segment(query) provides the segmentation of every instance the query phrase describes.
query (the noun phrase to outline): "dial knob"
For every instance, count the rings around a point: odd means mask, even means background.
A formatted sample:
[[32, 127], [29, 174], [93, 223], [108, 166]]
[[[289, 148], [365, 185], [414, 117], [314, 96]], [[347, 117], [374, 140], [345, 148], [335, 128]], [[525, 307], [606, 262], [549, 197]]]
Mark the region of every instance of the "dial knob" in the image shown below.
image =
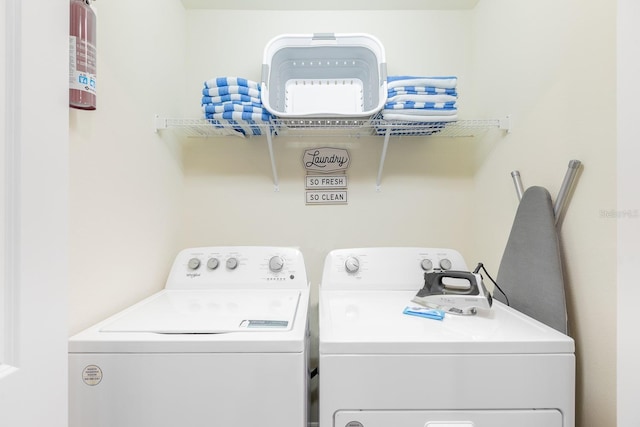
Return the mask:
[[226, 263], [226, 267], [231, 270], [235, 269], [238, 265], [238, 261], [237, 258], [233, 257], [231, 257], [227, 259]]
[[197, 258], [191, 258], [188, 262], [188, 268], [192, 270], [196, 270], [200, 265], [201, 263], [199, 259]]
[[280, 256], [273, 256], [269, 261], [269, 269], [273, 272], [281, 272], [284, 266], [284, 259]]
[[421, 268], [426, 271], [430, 270], [433, 268], [433, 264], [431, 260], [429, 259], [423, 259], [421, 262]]
[[442, 269], [447, 270], [451, 269], [452, 268], [452, 264], [450, 260], [446, 258], [440, 260], [439, 264]]
[[215, 270], [219, 265], [219, 262], [217, 258], [211, 257], [207, 262], [207, 268], [211, 270]]
[[348, 273], [356, 273], [359, 269], [360, 265], [359, 260], [355, 257], [350, 257], [346, 259], [345, 264], [345, 268]]

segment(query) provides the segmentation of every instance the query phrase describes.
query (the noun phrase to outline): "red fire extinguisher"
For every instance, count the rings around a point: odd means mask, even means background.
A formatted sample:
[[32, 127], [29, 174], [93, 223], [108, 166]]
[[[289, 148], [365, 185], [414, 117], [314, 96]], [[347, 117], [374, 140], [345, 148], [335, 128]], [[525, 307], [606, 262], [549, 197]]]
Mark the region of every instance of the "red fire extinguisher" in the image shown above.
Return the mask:
[[96, 15], [90, 5], [90, 0], [70, 0], [70, 60], [69, 83], [69, 105], [75, 109], [96, 110]]

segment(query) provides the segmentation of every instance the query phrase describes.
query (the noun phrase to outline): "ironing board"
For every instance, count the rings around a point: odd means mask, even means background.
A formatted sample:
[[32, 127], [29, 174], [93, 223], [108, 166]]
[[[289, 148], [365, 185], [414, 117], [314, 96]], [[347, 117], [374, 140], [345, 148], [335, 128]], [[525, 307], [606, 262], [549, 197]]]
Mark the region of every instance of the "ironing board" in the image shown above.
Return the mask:
[[[509, 306], [566, 334], [568, 333], [567, 315], [562, 265], [554, 208], [549, 192], [543, 187], [534, 186], [527, 189], [522, 195], [498, 271], [497, 282], [508, 297]], [[494, 293], [494, 298], [506, 304], [506, 299], [501, 293]]]
[[498, 294], [493, 295], [497, 300], [508, 303], [516, 309], [568, 335], [568, 324], [561, 256], [558, 232], [565, 206], [581, 165], [580, 160], [569, 160], [568, 168], [554, 204], [547, 190], [541, 187], [531, 187], [525, 193], [518, 170], [511, 173], [520, 202], [498, 272], [497, 281], [508, 297]]

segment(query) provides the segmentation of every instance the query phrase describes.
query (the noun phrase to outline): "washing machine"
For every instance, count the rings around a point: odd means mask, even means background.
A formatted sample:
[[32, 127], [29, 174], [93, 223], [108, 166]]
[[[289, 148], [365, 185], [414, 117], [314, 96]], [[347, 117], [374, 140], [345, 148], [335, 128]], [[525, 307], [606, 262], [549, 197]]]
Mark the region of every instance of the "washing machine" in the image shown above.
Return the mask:
[[569, 337], [497, 301], [488, 309], [477, 309], [475, 315], [445, 314], [443, 318], [429, 318], [406, 314], [419, 312], [412, 301], [425, 282], [424, 272], [455, 270], [469, 271], [461, 253], [451, 249], [435, 248], [393, 247], [341, 249], [332, 251], [326, 257], [319, 294], [319, 427], [508, 427], [574, 427], [575, 408], [575, 370], [574, 341]]
[[303, 256], [297, 249], [281, 247], [192, 247], [181, 251], [174, 261], [164, 289], [125, 310], [69, 338], [69, 427], [176, 427], [233, 426], [306, 427], [308, 402], [308, 319], [309, 289]]

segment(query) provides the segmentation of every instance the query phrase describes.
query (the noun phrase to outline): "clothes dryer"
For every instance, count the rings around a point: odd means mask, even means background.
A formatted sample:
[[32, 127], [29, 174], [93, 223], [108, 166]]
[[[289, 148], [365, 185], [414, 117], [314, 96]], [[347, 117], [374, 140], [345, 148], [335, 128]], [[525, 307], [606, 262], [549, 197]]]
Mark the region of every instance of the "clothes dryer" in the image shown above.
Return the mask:
[[127, 309], [70, 338], [69, 347], [70, 427], [115, 427], [236, 426], [303, 427], [307, 424], [308, 390], [308, 320], [309, 286], [302, 254], [294, 248], [250, 247], [208, 247], [185, 249], [177, 255], [164, 289]]
[[475, 315], [446, 314], [442, 320], [407, 315], [403, 312], [424, 284], [424, 272], [440, 270], [469, 270], [461, 254], [449, 248], [343, 248], [330, 252], [326, 257], [319, 294], [319, 427], [499, 427], [516, 426], [574, 427], [575, 369], [574, 341], [569, 337], [495, 300], [491, 309], [479, 309]]

